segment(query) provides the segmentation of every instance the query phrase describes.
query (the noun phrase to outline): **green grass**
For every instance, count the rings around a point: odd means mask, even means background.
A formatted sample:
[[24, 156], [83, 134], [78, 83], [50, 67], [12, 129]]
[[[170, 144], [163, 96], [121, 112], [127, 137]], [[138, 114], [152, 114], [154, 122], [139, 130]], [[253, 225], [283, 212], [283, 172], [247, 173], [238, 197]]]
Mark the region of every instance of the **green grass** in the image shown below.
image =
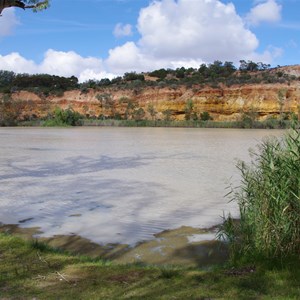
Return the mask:
[[292, 121], [282, 121], [274, 119], [270, 120], [246, 122], [247, 121], [214, 121], [210, 120], [206, 121], [198, 120], [180, 120], [182, 121], [174, 120], [138, 120], [140, 121], [132, 120], [125, 120], [107, 119], [103, 120], [97, 119], [83, 119], [82, 122], [84, 126], [104, 126], [127, 127], [172, 127], [195, 128], [244, 128], [251, 129], [249, 128], [258, 129], [275, 129], [290, 128], [292, 124]]
[[[255, 121], [249, 122], [245, 121], [214, 121], [210, 120], [206, 121], [198, 120], [180, 120], [182, 121], [174, 120], [129, 120], [107, 119], [104, 120], [100, 119], [87, 118], [85, 119], [80, 119], [75, 126], [87, 126], [120, 127], [163, 127], [196, 128], [226, 128], [265, 129], [278, 129], [291, 128], [293, 121], [287, 120], [281, 121], [278, 119], [268, 119], [264, 121]], [[38, 119], [30, 121], [21, 121], [16, 124], [18, 126], [33, 126], [56, 127], [65, 127], [72, 126], [59, 119], [51, 118], [53, 119], [42, 120]]]
[[248, 268], [242, 267], [235, 269], [228, 267], [220, 267], [211, 271], [205, 271], [200, 269], [169, 266], [162, 267], [137, 265], [116, 265], [105, 261], [67, 254], [36, 242], [25, 241], [15, 236], [0, 234], [0, 299], [122, 299], [300, 299], [300, 270], [295, 265], [278, 269], [274, 268], [267, 269], [259, 266]]

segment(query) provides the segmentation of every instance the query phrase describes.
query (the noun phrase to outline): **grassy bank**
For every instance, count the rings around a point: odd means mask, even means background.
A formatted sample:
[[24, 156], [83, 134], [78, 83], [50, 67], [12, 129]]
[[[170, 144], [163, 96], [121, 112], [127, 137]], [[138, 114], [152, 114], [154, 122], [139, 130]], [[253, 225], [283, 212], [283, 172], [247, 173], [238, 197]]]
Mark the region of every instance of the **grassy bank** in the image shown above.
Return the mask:
[[68, 254], [50, 248], [44, 244], [22, 240], [21, 238], [5, 234], [0, 234], [0, 299], [7, 299], [133, 299], [273, 299], [300, 299], [300, 270], [294, 263], [279, 269], [259, 265], [255, 266], [243, 266], [238, 268], [224, 267], [219, 267], [209, 271], [196, 268], [187, 268], [167, 266], [161, 267], [137, 265], [115, 265], [109, 262]]
[[127, 127], [171, 127], [194, 128], [242, 128], [251, 129], [249, 128], [258, 129], [282, 129], [291, 127], [292, 122], [288, 120], [282, 121], [275, 119], [271, 119], [263, 121], [253, 121], [249, 120], [237, 121], [215, 121], [207, 120], [209, 121], [193, 120], [181, 120], [183, 121], [173, 120], [123, 120], [107, 119], [103, 120], [97, 119], [82, 119], [82, 125], [87, 126], [104, 126]]
[[112, 119], [90, 118], [85, 118], [78, 113], [70, 109], [64, 110], [57, 108], [52, 115], [50, 115], [45, 119], [39, 119], [15, 122], [15, 126], [37, 126], [54, 127], [77, 126], [104, 126], [127, 127], [172, 127], [195, 128], [231, 128], [278, 129], [289, 128], [296, 122], [296, 118], [290, 119], [283, 119], [269, 118], [263, 121], [259, 121], [252, 117], [245, 115], [241, 120], [235, 121], [214, 121], [208, 117], [207, 120], [198, 119], [178, 120], [167, 119], [163, 120], [157, 120], [155, 119], [151, 120], [145, 119], [141, 120], [129, 119]]

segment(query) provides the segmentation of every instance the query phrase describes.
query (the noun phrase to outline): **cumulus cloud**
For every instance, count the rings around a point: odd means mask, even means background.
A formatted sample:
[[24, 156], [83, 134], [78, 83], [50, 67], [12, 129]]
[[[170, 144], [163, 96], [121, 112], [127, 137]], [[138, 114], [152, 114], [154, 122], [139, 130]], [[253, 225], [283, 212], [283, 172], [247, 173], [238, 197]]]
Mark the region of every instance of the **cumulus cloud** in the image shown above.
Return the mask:
[[256, 6], [252, 8], [248, 15], [247, 14], [246, 20], [248, 24], [256, 26], [263, 22], [276, 22], [280, 20], [281, 18], [281, 14], [282, 6], [278, 4], [275, 0], [268, 0], [258, 4]]
[[155, 67], [156, 63], [161, 63], [160, 67], [171, 67], [180, 63], [184, 65], [196, 65], [203, 62], [211, 62], [215, 60], [226, 60], [237, 61], [242, 58], [250, 57], [258, 46], [258, 41], [256, 37], [245, 25], [243, 20], [236, 12], [234, 5], [231, 3], [225, 4], [218, 0], [201, 0], [197, 1], [183, 0], [162, 0], [153, 2], [147, 7], [142, 9], [139, 15], [137, 27], [141, 37], [137, 43], [132, 43], [123, 45], [111, 50], [108, 60], [108, 64], [112, 71], [116, 70], [120, 71], [129, 68], [142, 68], [146, 71], [148, 67]]
[[262, 53], [253, 53], [253, 54], [249, 59], [253, 61], [260, 62], [269, 63], [271, 64], [274, 59], [280, 57], [283, 53], [283, 49], [281, 48], [276, 47], [272, 46], [268, 46], [266, 50]]
[[15, 14], [15, 12], [14, 8], [8, 8], [2, 11], [2, 15], [0, 18], [0, 37], [7, 36], [11, 34], [12, 34], [13, 30], [19, 23], [19, 22]]
[[164, 0], [160, 2], [155, 2], [147, 8], [142, 10], [138, 21], [138, 28], [142, 36], [139, 43], [141, 47], [150, 51], [156, 56], [181, 59], [185, 57], [196, 59], [200, 57], [204, 60], [210, 61], [214, 59], [226, 59], [232, 57], [233, 53], [236, 55], [241, 56], [253, 51], [258, 45], [258, 41], [253, 33], [246, 29], [242, 20], [235, 11], [235, 7], [232, 3], [226, 4], [216, 0], [208, 1], [203, 0], [199, 1], [182, 0], [176, 1]]
[[83, 70], [91, 70], [95, 72], [101, 72], [103, 68], [102, 65], [102, 60], [93, 57], [89, 57], [85, 58], [81, 56], [73, 51], [65, 52], [61, 51], [57, 51], [50, 49], [46, 53], [43, 61], [39, 67], [41, 71], [50, 74], [54, 74], [62, 76], [70, 76], [75, 75], [79, 76]]
[[132, 26], [129, 24], [125, 24], [119, 23], [115, 25], [114, 32], [113, 31], [114, 36], [120, 38], [118, 37], [131, 36], [132, 34]]
[[43, 61], [39, 64], [36, 63], [23, 57], [18, 53], [13, 53], [3, 56], [0, 55], [0, 70], [6, 70], [13, 71], [17, 73], [30, 73], [28, 74], [44, 73], [68, 77], [75, 75], [74, 76], [78, 77], [81, 82], [91, 79], [100, 79], [106, 77], [111, 78], [115, 75], [106, 72], [103, 67], [101, 59], [90, 57], [83, 57], [73, 51], [65, 52], [57, 51], [50, 49], [45, 53]]
[[28, 60], [22, 57], [19, 53], [15, 52], [12, 53], [4, 56], [0, 55], [0, 69], [3, 70], [13, 71], [17, 73], [25, 73], [23, 72], [30, 73], [36, 73], [38, 70], [38, 66], [32, 60]]
[[109, 70], [113, 71], [115, 73], [121, 74], [128, 71], [144, 71], [148, 68], [149, 63], [147, 59], [141, 52], [140, 48], [133, 42], [128, 42], [123, 45], [110, 50], [109, 52], [109, 56], [105, 63]]
[[122, 74], [126, 72], [134, 71], [138, 72], [149, 71], [162, 68], [168, 68], [175, 69], [179, 67], [186, 66], [193, 67], [197, 68], [204, 61], [200, 59], [191, 59], [189, 58], [175, 59], [163, 57], [155, 57], [150, 53], [146, 52], [148, 51], [143, 52], [144, 49], [140, 48], [136, 43], [132, 42], [128, 42], [123, 45], [110, 50], [108, 59], [104, 62], [106, 67], [113, 73]]
[[[97, 71], [90, 69], [86, 69], [82, 71], [78, 77], [79, 82], [83, 82], [87, 81], [91, 79], [94, 80], [102, 80], [100, 79], [107, 78], [112, 79], [116, 77], [116, 74], [109, 73], [105, 71]], [[124, 74], [119, 74], [122, 75]]]
[[[57, 74], [63, 76], [77, 76], [81, 82], [90, 79], [100, 79], [106, 77], [110, 78], [132, 71], [142, 72], [160, 68], [197, 67], [202, 63], [209, 63], [216, 60], [237, 62], [242, 59], [260, 61], [271, 63], [273, 58], [281, 54], [281, 50], [276, 48], [270, 48], [261, 53], [257, 53], [259, 42], [255, 35], [249, 28], [246, 23], [236, 11], [233, 3], [225, 3], [220, 0], [157, 0], [152, 2], [146, 7], [140, 10], [137, 22], [137, 28], [141, 38], [137, 42], [131, 41], [109, 50], [108, 57], [104, 60], [94, 57], [83, 57], [73, 51], [65, 52], [50, 49], [45, 54], [43, 61], [39, 64], [24, 58], [19, 53], [12, 53], [6, 56], [0, 56], [0, 69], [5, 69], [17, 72]], [[280, 18], [281, 7], [273, 0], [268, 0], [263, 2], [259, 1], [246, 18], [254, 25], [264, 21], [274, 21]], [[120, 23], [116, 26], [114, 34], [119, 37], [131, 33], [131, 27]]]

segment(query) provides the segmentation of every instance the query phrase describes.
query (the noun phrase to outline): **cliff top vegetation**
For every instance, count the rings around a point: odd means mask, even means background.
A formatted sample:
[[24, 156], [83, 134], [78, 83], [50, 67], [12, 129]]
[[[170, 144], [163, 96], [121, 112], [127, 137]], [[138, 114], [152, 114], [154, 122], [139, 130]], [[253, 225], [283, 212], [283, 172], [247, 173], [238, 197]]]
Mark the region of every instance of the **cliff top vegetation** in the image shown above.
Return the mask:
[[196, 68], [187, 68], [183, 67], [175, 69], [160, 69], [147, 73], [128, 72], [121, 76], [116, 77], [112, 79], [104, 78], [100, 80], [89, 80], [80, 84], [75, 76], [66, 78], [54, 75], [44, 74], [36, 74], [32, 75], [26, 74], [17, 74], [11, 71], [0, 70], [0, 92], [8, 94], [21, 90], [26, 90], [47, 96], [50, 94], [58, 95], [68, 90], [80, 89], [84, 93], [91, 89], [115, 88], [118, 89], [133, 89], [146, 87], [148, 86], [162, 88], [167, 87], [175, 89], [182, 85], [189, 87], [204, 87], [219, 88], [223, 86], [241, 85], [248, 84], [273, 84], [277, 83], [288, 84], [293, 81], [300, 80], [300, 76], [296, 75], [292, 75], [285, 71], [287, 67], [281, 67], [271, 68], [270, 65], [259, 62], [241, 60], [239, 68], [236, 68], [232, 62], [226, 62], [216, 61], [210, 64], [203, 64]]

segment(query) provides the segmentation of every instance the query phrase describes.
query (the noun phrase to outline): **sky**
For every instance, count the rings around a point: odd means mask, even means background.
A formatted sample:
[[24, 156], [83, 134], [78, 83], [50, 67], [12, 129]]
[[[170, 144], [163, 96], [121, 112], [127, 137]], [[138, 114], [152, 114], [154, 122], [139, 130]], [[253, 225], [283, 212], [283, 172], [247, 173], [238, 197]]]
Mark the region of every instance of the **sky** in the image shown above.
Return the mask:
[[300, 44], [300, 0], [132, 0], [52, 0], [50, 9], [37, 13], [14, 8], [5, 9], [0, 18], [0, 70], [9, 70], [18, 73], [27, 73], [31, 74], [44, 73], [68, 77], [74, 75], [82, 82], [92, 79], [112, 78], [127, 72], [145, 72], [163, 68], [193, 67], [197, 68], [203, 63], [209, 64], [216, 60], [233, 62], [238, 68], [240, 59], [266, 63], [276, 66], [299, 64]]

